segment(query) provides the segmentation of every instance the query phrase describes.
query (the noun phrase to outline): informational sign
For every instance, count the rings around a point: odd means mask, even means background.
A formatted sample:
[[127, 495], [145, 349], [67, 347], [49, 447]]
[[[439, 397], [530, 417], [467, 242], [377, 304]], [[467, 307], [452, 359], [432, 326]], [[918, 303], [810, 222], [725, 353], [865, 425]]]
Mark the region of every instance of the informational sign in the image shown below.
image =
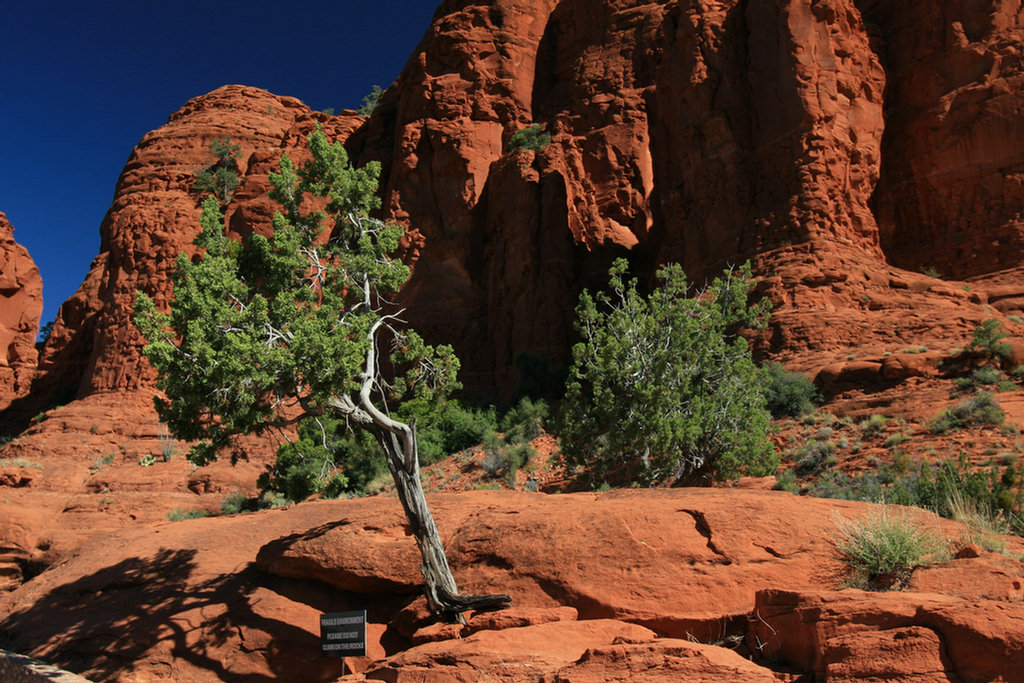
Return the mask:
[[366, 610], [351, 611], [322, 614], [320, 618], [322, 656], [329, 657], [366, 656], [366, 623], [367, 615]]

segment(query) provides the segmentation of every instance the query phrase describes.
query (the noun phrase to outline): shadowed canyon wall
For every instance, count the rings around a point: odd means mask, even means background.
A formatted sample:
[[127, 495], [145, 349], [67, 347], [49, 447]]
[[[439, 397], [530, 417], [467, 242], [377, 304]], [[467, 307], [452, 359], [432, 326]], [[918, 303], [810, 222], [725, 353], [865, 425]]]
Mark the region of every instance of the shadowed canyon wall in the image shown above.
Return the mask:
[[35, 345], [42, 308], [42, 281], [37, 267], [25, 248], [13, 240], [14, 229], [4, 213], [0, 213], [0, 411], [6, 408], [11, 401], [25, 395], [28, 391], [36, 367], [37, 355]]

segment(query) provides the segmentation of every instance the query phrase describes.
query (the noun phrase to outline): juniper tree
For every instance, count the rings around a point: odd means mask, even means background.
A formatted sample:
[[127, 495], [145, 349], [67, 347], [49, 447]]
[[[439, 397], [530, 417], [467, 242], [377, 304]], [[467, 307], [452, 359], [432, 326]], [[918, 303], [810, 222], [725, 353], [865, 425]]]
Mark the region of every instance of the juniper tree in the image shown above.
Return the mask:
[[232, 143], [229, 136], [222, 139], [214, 139], [210, 145], [210, 152], [219, 160], [197, 175], [194, 185], [196, 191], [202, 193], [212, 193], [224, 206], [229, 202], [234, 192], [240, 184], [237, 161], [241, 147], [239, 143]]
[[735, 332], [739, 325], [762, 327], [767, 321], [769, 302], [752, 305], [748, 299], [751, 283], [749, 266], [725, 274], [696, 296], [689, 296], [687, 280], [679, 264], [668, 264], [657, 273], [661, 284], [646, 298], [637, 291], [637, 280], [625, 280], [626, 260], [618, 259], [610, 271], [610, 292], [592, 296], [585, 290], [577, 307], [577, 327], [583, 339], [575, 347], [560, 418], [559, 432], [565, 464], [584, 468], [594, 483], [630, 484], [687, 483], [709, 478], [733, 479], [743, 472], [760, 475], [773, 472], [778, 460], [766, 435], [770, 422], [760, 377], [745, 339]]
[[235, 447], [236, 437], [275, 429], [296, 431], [296, 423], [331, 416], [371, 435], [382, 448], [421, 555], [426, 597], [433, 613], [446, 620], [460, 620], [464, 610], [508, 605], [509, 596], [472, 596], [459, 594], [420, 483], [416, 423], [397, 420], [391, 408], [404, 399], [437, 400], [456, 388], [459, 363], [450, 346], [429, 346], [402, 322], [402, 312], [387, 300], [409, 278], [409, 267], [393, 257], [404, 229], [369, 216], [380, 203], [375, 194], [380, 166], [375, 162], [353, 169], [340, 142], [331, 144], [319, 128], [307, 138], [312, 159], [298, 169], [286, 154], [281, 159], [279, 172], [270, 174], [271, 198], [282, 206], [273, 219], [273, 236], [254, 234], [242, 244], [225, 235], [223, 215], [214, 197], [204, 201], [196, 257], [179, 256], [175, 265], [170, 313], [159, 313], [150, 297], [138, 293], [136, 323], [149, 341], [145, 354], [159, 372], [157, 410], [175, 437], [196, 442], [189, 456], [200, 465]]

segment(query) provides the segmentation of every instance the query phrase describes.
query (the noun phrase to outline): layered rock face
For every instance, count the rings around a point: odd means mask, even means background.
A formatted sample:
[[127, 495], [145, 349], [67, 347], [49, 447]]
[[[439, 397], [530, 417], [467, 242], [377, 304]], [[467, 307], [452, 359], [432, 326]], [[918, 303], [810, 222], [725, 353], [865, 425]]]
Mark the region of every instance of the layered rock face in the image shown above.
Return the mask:
[[[45, 400], [150, 386], [153, 378], [130, 320], [134, 292], [140, 288], [166, 302], [168, 268], [197, 232], [198, 199], [189, 192], [195, 174], [213, 162], [208, 143], [226, 135], [241, 144], [242, 184], [227, 211], [235, 234], [266, 228], [272, 208], [265, 196], [267, 172], [284, 150], [301, 155], [302, 135], [318, 120], [361, 162], [381, 160], [384, 215], [409, 227], [404, 256], [415, 268], [402, 296], [411, 322], [432, 341], [452, 343], [463, 360], [466, 389], [478, 398], [508, 399], [520, 378], [515, 358], [532, 352], [556, 367], [568, 359], [575, 301], [582, 287], [600, 287], [612, 256], [629, 255], [642, 280], [660, 263], [679, 260], [697, 283], [728, 265], [751, 258], [777, 311], [763, 349], [813, 372], [848, 355], [881, 354], [894, 343], [960, 346], [991, 303], [1007, 314], [1024, 308], [1024, 290], [1013, 270], [1020, 265], [1020, 169], [1024, 163], [1019, 55], [1023, 41], [1017, 0], [878, 2], [871, 0], [573, 0], [492, 0], [442, 3], [427, 34], [371, 118], [316, 115], [296, 100], [233, 85], [195, 99], [140, 142], [118, 183], [115, 200], [102, 226], [102, 249], [82, 287], [61, 310], [32, 392]], [[536, 121], [553, 137], [541, 150], [507, 150], [512, 134]], [[928, 265], [947, 277], [974, 277], [971, 290], [912, 272]]]
[[0, 411], [6, 408], [11, 401], [22, 396], [28, 391], [35, 369], [37, 358], [35, 343], [42, 311], [42, 282], [39, 271], [26, 249], [15, 241], [13, 235], [14, 229], [4, 214], [0, 212]]
[[[1019, 265], [1015, 168], [1024, 159], [1014, 127], [1021, 125], [1015, 58], [1021, 45], [1018, 2], [888, 3], [848, 0], [642, 2], [626, 0], [550, 2], [442, 3], [434, 24], [375, 117], [349, 140], [349, 147], [386, 163], [388, 212], [411, 226], [410, 255], [418, 264], [406, 294], [413, 320], [434, 337], [453, 341], [471, 372], [467, 384], [506, 395], [517, 379], [512, 362], [520, 352], [537, 352], [555, 364], [566, 360], [574, 302], [581, 287], [601, 286], [611, 256], [629, 253], [642, 279], [659, 263], [678, 260], [698, 283], [730, 263], [752, 258], [777, 309], [770, 350], [812, 369], [842, 358], [856, 345], [883, 346], [911, 337], [940, 346], [959, 345], [984, 313], [985, 292], [964, 296], [958, 287], [899, 270], [933, 264], [947, 277], [980, 276]], [[504, 152], [509, 136], [532, 122], [542, 123], [554, 141], [539, 151]], [[1019, 298], [1021, 286], [1000, 282], [1002, 298]]]
[[893, 263], [906, 268], [934, 267], [945, 276], [964, 278], [1020, 265], [1024, 242], [1024, 222], [1019, 209], [1024, 199], [1024, 66], [1021, 50], [1024, 34], [1019, 0], [956, 0], [952, 2], [862, 2], [865, 20], [876, 31], [878, 50], [889, 74], [882, 173], [874, 199], [883, 249]]

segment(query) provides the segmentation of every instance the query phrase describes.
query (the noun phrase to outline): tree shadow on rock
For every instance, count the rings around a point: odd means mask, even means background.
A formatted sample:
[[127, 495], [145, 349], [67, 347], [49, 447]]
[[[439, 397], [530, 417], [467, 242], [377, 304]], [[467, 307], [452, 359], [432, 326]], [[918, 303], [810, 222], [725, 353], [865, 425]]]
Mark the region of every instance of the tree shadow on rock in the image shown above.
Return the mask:
[[263, 588], [291, 600], [285, 593], [301, 594], [303, 604], [328, 606], [338, 598], [328, 589], [270, 578], [250, 564], [236, 573], [205, 577], [197, 570], [196, 551], [163, 549], [151, 557], [127, 559], [52, 589], [27, 609], [5, 615], [0, 622], [0, 647], [36, 656], [53, 664], [97, 680], [114, 680], [139, 666], [167, 676], [185, 664], [210, 673], [195, 680], [228, 680], [243, 683], [273, 683], [334, 680], [343, 673], [341, 661], [320, 657], [319, 636], [280, 618], [282, 609], [266, 608], [271, 617], [254, 610], [261, 598], [253, 594]]

